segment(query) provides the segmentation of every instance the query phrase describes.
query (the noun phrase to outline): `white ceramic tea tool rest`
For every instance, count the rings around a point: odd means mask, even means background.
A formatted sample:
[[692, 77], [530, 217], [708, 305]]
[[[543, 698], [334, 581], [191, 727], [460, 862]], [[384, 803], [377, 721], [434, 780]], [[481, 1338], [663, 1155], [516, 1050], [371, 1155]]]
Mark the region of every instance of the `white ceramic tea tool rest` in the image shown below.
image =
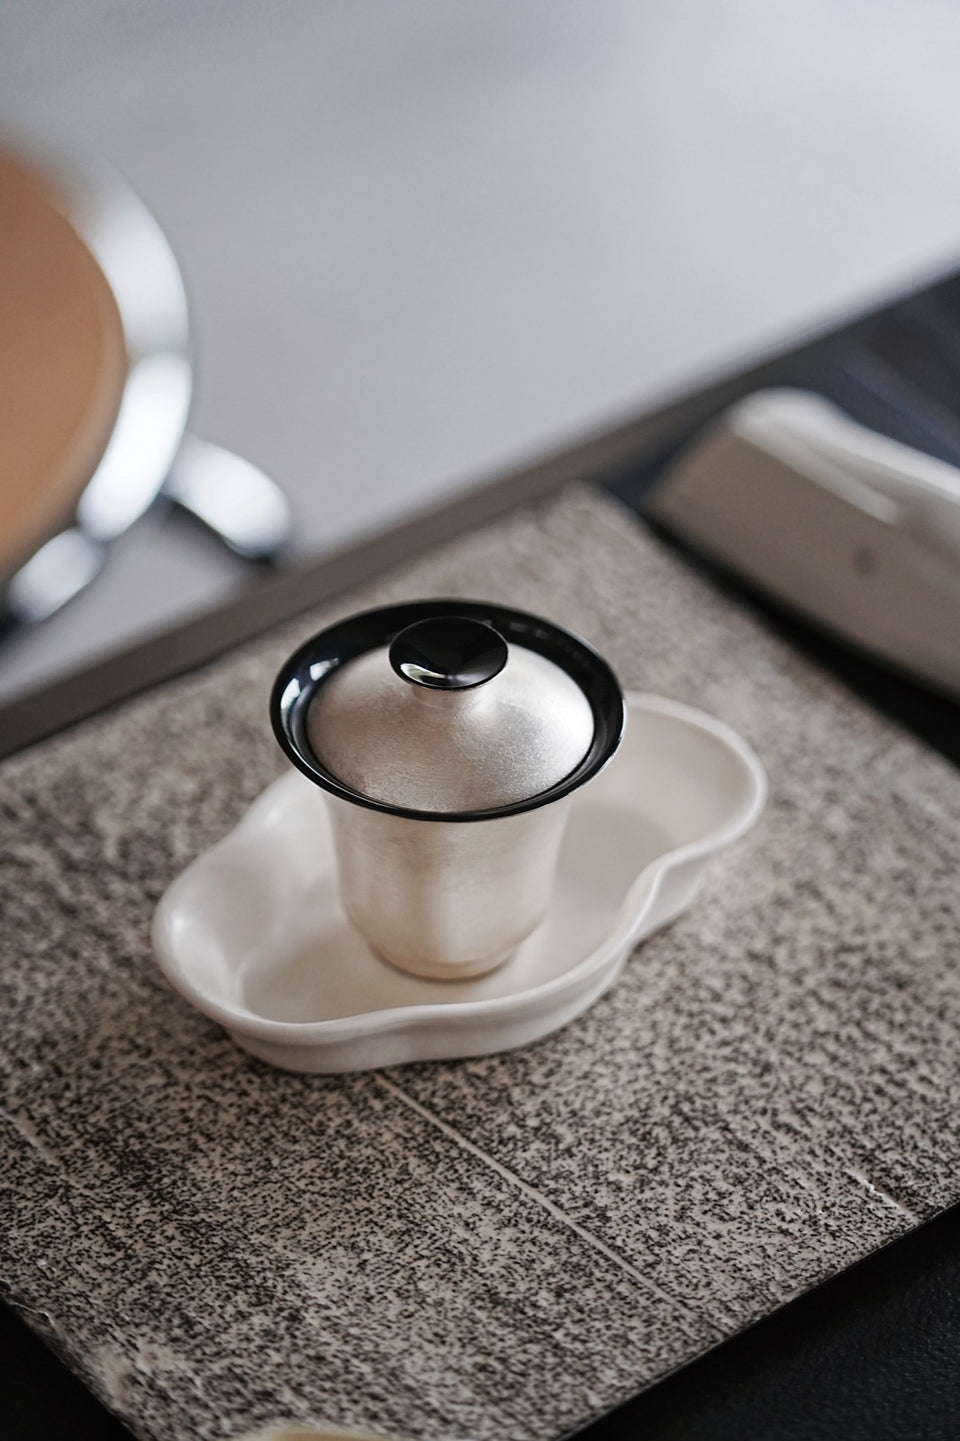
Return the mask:
[[293, 770], [268, 787], [229, 836], [193, 863], [168, 889], [156, 912], [152, 937], [157, 958], [169, 982], [199, 1010], [224, 1026], [239, 1046], [271, 1064], [302, 1072], [335, 1073], [424, 1060], [482, 1055], [531, 1043], [577, 1017], [613, 984], [632, 948], [691, 904], [709, 858], [749, 830], [763, 808], [767, 788], [763, 768], [746, 743], [725, 724], [680, 703], [635, 693], [628, 696], [629, 720], [625, 740], [604, 773], [574, 798], [552, 899], [545, 919], [500, 969], [474, 979], [435, 982], [398, 971], [378, 958], [348, 922], [339, 902], [331, 833], [323, 798], [309, 781]]

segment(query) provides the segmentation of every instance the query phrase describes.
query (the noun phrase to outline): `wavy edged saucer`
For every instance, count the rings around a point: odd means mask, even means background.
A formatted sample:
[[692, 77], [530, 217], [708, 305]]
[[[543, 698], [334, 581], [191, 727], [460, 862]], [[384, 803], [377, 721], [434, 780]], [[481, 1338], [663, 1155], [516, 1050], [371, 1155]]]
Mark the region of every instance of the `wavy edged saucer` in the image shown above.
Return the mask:
[[405, 974], [378, 959], [347, 920], [339, 904], [331, 833], [322, 795], [310, 781], [293, 770], [267, 788], [228, 837], [192, 863], [169, 887], [157, 908], [153, 929], [154, 952], [169, 982], [195, 1007], [225, 1027], [237, 1044], [266, 1062], [297, 1072], [336, 1073], [424, 1060], [482, 1055], [531, 1043], [571, 1021], [613, 984], [633, 946], [690, 905], [710, 857], [745, 833], [760, 815], [766, 795], [765, 771], [746, 743], [726, 725], [692, 708], [658, 697], [632, 693], [625, 741], [605, 771], [574, 797], [553, 899], [544, 921], [501, 968], [472, 980], [432, 981]]

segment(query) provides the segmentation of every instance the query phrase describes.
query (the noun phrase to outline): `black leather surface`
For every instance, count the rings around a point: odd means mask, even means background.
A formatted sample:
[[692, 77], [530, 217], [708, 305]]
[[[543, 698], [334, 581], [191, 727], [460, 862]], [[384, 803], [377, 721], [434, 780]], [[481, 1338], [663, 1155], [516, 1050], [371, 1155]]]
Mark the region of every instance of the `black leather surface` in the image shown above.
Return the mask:
[[129, 1431], [99, 1404], [83, 1385], [8, 1307], [0, 1305], [0, 1435], [7, 1441], [132, 1441]]

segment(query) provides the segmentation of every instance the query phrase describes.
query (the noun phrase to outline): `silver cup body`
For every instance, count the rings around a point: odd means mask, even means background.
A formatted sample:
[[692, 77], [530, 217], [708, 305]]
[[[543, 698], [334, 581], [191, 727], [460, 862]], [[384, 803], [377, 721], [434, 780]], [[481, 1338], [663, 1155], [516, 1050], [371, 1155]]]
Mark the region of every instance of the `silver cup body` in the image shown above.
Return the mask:
[[571, 796], [513, 815], [467, 821], [418, 820], [367, 808], [327, 794], [333, 828], [342, 902], [350, 921], [381, 957], [402, 970], [424, 977], [457, 979], [482, 974], [500, 965], [541, 921], [549, 903]]
[[305, 641], [280, 668], [269, 700], [273, 730], [286, 755], [324, 792], [332, 819], [341, 895], [348, 918], [376, 952], [400, 969], [426, 977], [457, 979], [482, 974], [502, 963], [545, 917], [572, 795], [602, 770], [620, 744], [625, 721], [623, 692], [608, 664], [580, 638], [540, 617], [483, 601], [431, 599], [399, 603], [350, 616]]

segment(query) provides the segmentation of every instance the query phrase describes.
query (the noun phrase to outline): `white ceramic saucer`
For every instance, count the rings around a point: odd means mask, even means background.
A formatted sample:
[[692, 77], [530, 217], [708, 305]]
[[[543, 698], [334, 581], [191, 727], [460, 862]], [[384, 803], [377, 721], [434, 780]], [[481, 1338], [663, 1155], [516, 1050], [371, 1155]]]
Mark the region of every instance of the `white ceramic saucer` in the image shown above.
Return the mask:
[[691, 903], [709, 857], [747, 831], [762, 810], [767, 789], [763, 769], [746, 743], [726, 725], [692, 708], [657, 697], [631, 694], [626, 738], [606, 770], [574, 797], [553, 900], [545, 920], [503, 967], [473, 980], [433, 981], [402, 973], [377, 958], [347, 920], [338, 901], [331, 835], [321, 791], [294, 770], [267, 788], [228, 837], [194, 862], [170, 887], [159, 904], [152, 931], [156, 957], [169, 982], [197, 1008], [224, 1026], [239, 1045], [263, 1060], [297, 1072], [334, 1073], [422, 1060], [480, 1055], [532, 1043], [578, 1016], [612, 985], [632, 947]]

